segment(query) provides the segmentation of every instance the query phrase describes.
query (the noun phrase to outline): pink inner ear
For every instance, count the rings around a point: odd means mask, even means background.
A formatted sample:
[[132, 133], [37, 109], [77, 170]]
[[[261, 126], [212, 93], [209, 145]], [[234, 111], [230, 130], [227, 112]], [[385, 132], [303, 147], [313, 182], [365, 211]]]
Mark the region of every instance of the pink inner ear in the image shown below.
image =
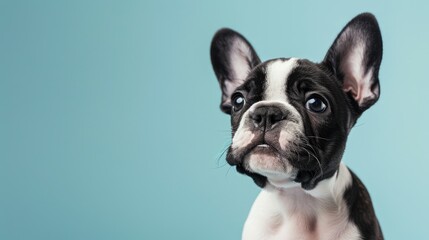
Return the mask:
[[363, 62], [364, 44], [356, 44], [355, 48], [345, 57], [345, 59], [341, 65], [341, 69], [344, 75], [343, 88], [345, 92], [350, 92], [360, 107], [367, 105], [365, 104], [373, 100], [377, 99], [378, 93], [378, 86], [376, 86], [376, 89], [372, 89], [374, 79], [373, 78], [373, 69], [372, 67], [366, 71]]
[[376, 99], [379, 91], [378, 86], [376, 86], [372, 90], [373, 80], [373, 70], [372, 68], [364, 75], [357, 79], [354, 76], [346, 74], [343, 85], [344, 92], [350, 92], [355, 100], [356, 100], [359, 106], [364, 106], [368, 102]]
[[223, 83], [223, 105], [227, 106], [231, 106], [230, 97], [237, 87], [238, 87], [243, 83], [251, 69], [250, 63], [252, 62], [251, 55], [252, 55], [251, 50], [247, 44], [240, 38], [236, 38], [232, 44], [234, 45], [231, 47], [232, 51], [229, 57], [230, 66], [231, 74], [230, 79], [225, 79]]

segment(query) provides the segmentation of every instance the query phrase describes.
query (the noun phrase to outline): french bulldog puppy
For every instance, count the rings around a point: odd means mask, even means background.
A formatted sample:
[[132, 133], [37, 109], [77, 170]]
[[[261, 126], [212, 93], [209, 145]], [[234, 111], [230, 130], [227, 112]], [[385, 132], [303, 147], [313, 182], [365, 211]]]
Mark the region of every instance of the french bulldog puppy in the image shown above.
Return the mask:
[[323, 240], [382, 240], [383, 236], [368, 193], [364, 185], [354, 173], [341, 161], [349, 132], [363, 112], [374, 104], [379, 99], [380, 91], [378, 74], [382, 56], [382, 38], [376, 18], [371, 13], [363, 13], [351, 20], [338, 35], [322, 62], [316, 63], [301, 58], [278, 58], [262, 62], [249, 42], [240, 34], [230, 29], [221, 29], [215, 35], [211, 44], [211, 61], [222, 92], [220, 108], [223, 112], [231, 115], [232, 141], [227, 153], [226, 159], [229, 164], [236, 167], [237, 171], [251, 177], [262, 190], [253, 205], [244, 226], [242, 239]]

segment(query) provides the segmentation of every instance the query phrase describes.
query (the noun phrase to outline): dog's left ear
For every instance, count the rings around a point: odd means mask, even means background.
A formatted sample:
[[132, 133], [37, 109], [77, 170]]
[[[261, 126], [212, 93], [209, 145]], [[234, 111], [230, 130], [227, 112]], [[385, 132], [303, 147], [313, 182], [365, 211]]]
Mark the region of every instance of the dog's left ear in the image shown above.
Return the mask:
[[379, 27], [376, 19], [371, 13], [364, 13], [357, 16], [348, 23], [340, 33], [330, 48], [323, 62], [334, 74], [341, 82], [343, 86], [343, 90], [349, 94], [355, 101], [360, 113], [364, 111], [374, 104], [378, 100], [380, 93], [380, 89], [378, 76], [380, 64], [382, 59], [382, 39]]
[[210, 51], [212, 64], [222, 91], [221, 109], [224, 113], [231, 114], [231, 96], [235, 89], [242, 84], [250, 71], [253, 68], [260, 63], [260, 60], [252, 46], [241, 34], [230, 29], [225, 28], [218, 31], [213, 38]]

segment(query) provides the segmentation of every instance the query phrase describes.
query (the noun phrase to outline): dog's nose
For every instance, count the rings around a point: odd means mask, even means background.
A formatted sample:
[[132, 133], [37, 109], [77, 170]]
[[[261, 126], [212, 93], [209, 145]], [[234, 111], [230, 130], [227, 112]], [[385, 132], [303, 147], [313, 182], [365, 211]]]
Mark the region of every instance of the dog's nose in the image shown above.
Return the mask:
[[253, 122], [256, 128], [259, 128], [260, 130], [267, 131], [275, 127], [275, 124], [281, 121], [286, 119], [287, 115], [287, 111], [282, 111], [279, 107], [273, 106], [263, 106], [256, 108], [254, 111], [249, 114], [249, 116]]

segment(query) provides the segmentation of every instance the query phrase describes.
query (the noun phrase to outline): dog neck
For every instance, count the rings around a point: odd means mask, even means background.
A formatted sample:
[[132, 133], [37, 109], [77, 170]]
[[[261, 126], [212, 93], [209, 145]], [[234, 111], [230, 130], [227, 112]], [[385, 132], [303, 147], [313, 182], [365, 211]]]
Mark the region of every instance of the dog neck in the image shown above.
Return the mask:
[[341, 163], [339, 168], [333, 176], [318, 183], [318, 185], [312, 190], [307, 191], [299, 187], [279, 188], [269, 184], [263, 189], [254, 204], [245, 225], [245, 230], [242, 234], [259, 234], [249, 229], [253, 226], [261, 224], [265, 225], [264, 229], [272, 234], [273, 239], [278, 239], [278, 237], [282, 237], [285, 231], [289, 233], [300, 234], [299, 236], [307, 236], [302, 239], [335, 239], [343, 239], [339, 236], [353, 236], [358, 233], [351, 227], [348, 218], [349, 211], [344, 196], [344, 192], [352, 183], [352, 177], [350, 172], [346, 166]]

